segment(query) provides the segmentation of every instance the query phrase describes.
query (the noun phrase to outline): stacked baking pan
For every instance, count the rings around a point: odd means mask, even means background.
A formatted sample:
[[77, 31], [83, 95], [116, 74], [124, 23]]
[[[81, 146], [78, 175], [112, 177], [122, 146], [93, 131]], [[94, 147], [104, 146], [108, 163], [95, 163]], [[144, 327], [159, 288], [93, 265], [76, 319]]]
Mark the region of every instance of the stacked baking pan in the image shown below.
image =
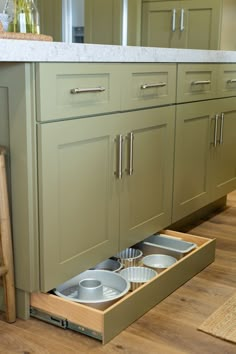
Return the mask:
[[129, 290], [133, 291], [156, 276], [162, 271], [176, 263], [177, 261], [196, 248], [196, 244], [179, 239], [160, 234], [150, 236], [142, 242], [137, 244], [132, 248], [128, 248], [117, 254], [115, 256], [100, 263], [91, 269], [84, 272], [64, 283], [55, 290], [55, 294], [59, 296], [73, 301], [82, 303], [100, 309], [104, 309], [128, 293]]

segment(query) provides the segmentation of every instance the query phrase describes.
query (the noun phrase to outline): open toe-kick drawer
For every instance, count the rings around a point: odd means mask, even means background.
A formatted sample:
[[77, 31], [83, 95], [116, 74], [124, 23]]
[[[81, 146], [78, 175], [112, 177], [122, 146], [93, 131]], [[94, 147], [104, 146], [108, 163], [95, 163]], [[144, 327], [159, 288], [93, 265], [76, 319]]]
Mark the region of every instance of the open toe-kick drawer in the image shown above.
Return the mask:
[[173, 240], [180, 239], [195, 244], [195, 248], [178, 259], [174, 264], [157, 274], [156, 276], [133, 291], [129, 291], [127, 294], [105, 309], [99, 309], [66, 299], [56, 295], [52, 292], [48, 293], [31, 293], [31, 307], [30, 311], [32, 316], [64, 328], [68, 328], [85, 334], [100, 340], [105, 344], [120, 332], [186, 282], [214, 261], [215, 253], [215, 240], [173, 231], [167, 230], [160, 233], [169, 236]]

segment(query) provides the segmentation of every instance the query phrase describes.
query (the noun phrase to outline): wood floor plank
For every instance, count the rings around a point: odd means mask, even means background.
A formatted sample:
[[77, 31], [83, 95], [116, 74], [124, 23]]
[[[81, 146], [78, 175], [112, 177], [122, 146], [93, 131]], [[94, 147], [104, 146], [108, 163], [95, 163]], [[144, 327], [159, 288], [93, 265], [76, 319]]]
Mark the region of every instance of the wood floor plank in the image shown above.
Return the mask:
[[211, 214], [210, 218], [206, 218], [195, 224], [186, 226], [180, 231], [187, 231], [197, 235], [216, 239], [216, 259], [213, 263], [173, 293], [126, 329], [106, 345], [103, 345], [98, 341], [75, 332], [61, 329], [35, 319], [27, 321], [18, 320], [13, 324], [8, 324], [0, 319], [0, 354], [12, 354], [16, 353], [27, 354], [53, 354], [86, 353], [93, 354], [97, 353], [116, 354], [147, 354], [232, 354], [236, 352], [236, 345], [214, 337], [197, 330], [198, 326], [213, 312], [229, 298], [236, 291], [236, 191], [228, 196], [227, 207], [219, 212]]

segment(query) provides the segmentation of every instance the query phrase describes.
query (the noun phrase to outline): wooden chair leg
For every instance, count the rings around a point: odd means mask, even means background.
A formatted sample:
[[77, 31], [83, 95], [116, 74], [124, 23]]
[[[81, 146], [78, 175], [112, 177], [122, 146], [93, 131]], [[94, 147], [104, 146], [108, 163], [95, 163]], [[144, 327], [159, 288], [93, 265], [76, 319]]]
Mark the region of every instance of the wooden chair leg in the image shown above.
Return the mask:
[[16, 320], [15, 290], [14, 281], [14, 275], [13, 254], [11, 234], [11, 228], [8, 197], [7, 186], [6, 172], [4, 151], [0, 146], [0, 242], [0, 260], [2, 260], [2, 271], [5, 267], [6, 272], [3, 271], [2, 279], [5, 299], [6, 317], [6, 321], [10, 323]]

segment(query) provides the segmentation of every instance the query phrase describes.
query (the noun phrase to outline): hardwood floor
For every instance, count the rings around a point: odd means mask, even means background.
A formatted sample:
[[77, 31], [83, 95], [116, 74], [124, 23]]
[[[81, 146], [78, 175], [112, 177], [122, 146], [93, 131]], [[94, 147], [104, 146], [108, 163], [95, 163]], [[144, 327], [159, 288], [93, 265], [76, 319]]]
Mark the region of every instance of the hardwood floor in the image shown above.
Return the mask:
[[236, 191], [228, 196], [227, 206], [223, 211], [211, 215], [208, 219], [202, 220], [196, 225], [190, 225], [183, 230], [193, 234], [217, 239], [216, 261], [208, 267], [135, 322], [106, 345], [104, 347], [100, 342], [69, 330], [64, 330], [34, 319], [26, 321], [18, 320], [13, 324], [8, 324], [0, 319], [0, 353], [44, 354], [49, 353], [65, 354], [70, 353], [114, 353], [141, 354], [152, 353], [169, 354], [186, 353], [193, 354], [197, 353], [206, 354], [225, 354], [236, 353], [236, 345], [213, 337], [197, 330], [198, 326], [214, 311], [222, 304], [235, 292], [236, 284]]

